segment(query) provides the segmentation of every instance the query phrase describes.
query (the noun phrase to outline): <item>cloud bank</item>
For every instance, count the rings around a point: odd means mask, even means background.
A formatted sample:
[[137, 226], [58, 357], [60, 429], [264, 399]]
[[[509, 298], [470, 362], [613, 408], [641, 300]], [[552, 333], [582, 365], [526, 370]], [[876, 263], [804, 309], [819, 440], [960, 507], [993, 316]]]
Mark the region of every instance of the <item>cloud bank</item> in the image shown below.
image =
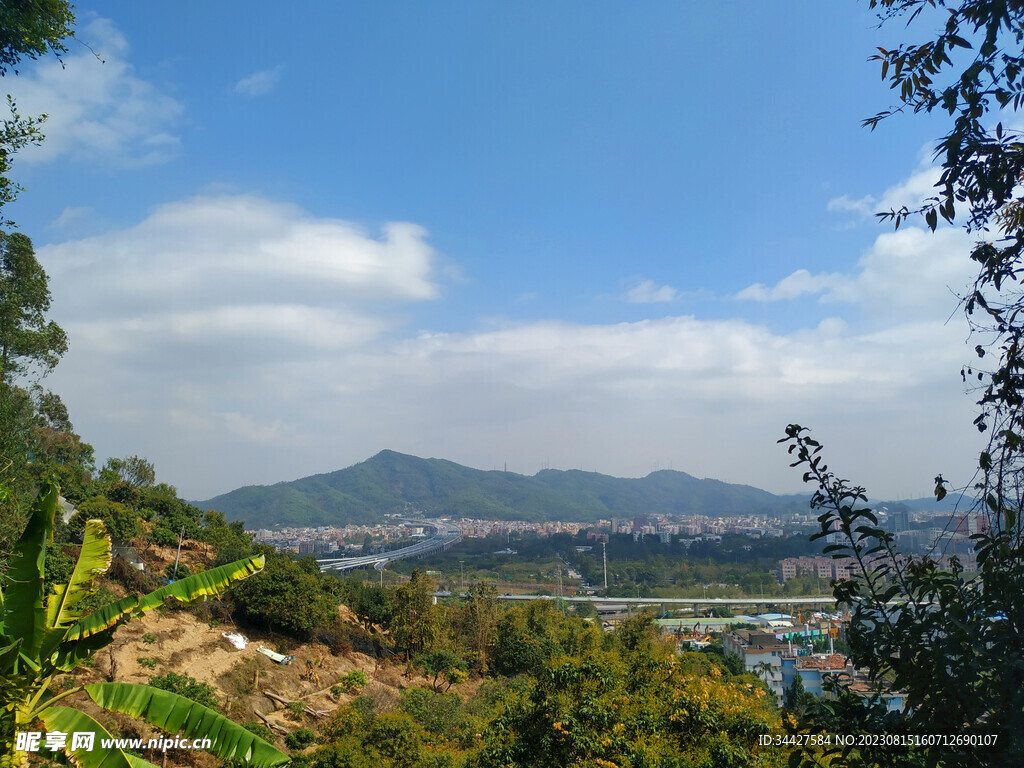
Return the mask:
[[[545, 320], [461, 333], [408, 329], [411, 308], [441, 306], [444, 274], [421, 226], [390, 222], [374, 233], [344, 220], [314, 217], [296, 206], [253, 195], [197, 196], [161, 206], [132, 228], [40, 248], [52, 277], [55, 316], [70, 332], [72, 349], [49, 383], [67, 398], [83, 434], [106, 434], [100, 455], [145, 454], [191, 498], [205, 498], [244, 484], [277, 481], [348, 466], [384, 448], [531, 473], [546, 465], [636, 476], [661, 466], [782, 491], [799, 487], [776, 440], [790, 421], [813, 426], [830, 449], [831, 464], [887, 495], [924, 495], [933, 474], [968, 465], [977, 448], [959, 439], [972, 409], [956, 374], [965, 355], [963, 322], [943, 322], [957, 304], [946, 289], [967, 278], [962, 235], [952, 229], [933, 235], [911, 228], [880, 236], [850, 274], [813, 275], [803, 269], [771, 286], [748, 286], [733, 307], [817, 296], [824, 315], [787, 333], [745, 318], [705, 319], [689, 315], [600, 324]], [[675, 290], [651, 283], [645, 295]]]

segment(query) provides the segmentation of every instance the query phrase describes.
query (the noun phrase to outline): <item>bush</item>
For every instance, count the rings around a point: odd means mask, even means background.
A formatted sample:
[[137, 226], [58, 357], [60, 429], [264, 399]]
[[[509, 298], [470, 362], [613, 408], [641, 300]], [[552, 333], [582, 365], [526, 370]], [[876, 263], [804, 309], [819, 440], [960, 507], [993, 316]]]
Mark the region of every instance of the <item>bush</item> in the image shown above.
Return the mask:
[[179, 562], [176, 566], [172, 561], [165, 569], [164, 574], [167, 579], [174, 580], [184, 578], [193, 574], [187, 565]]
[[350, 705], [353, 710], [359, 713], [365, 722], [368, 723], [373, 719], [376, 711], [376, 703], [372, 697], [364, 695], [355, 698]]
[[309, 639], [319, 627], [330, 626], [337, 613], [337, 602], [325, 589], [322, 576], [306, 572], [295, 562], [283, 556], [268, 556], [264, 570], [231, 587], [235, 604], [246, 618], [267, 628], [276, 628], [296, 638]]
[[353, 671], [340, 678], [338, 684], [342, 691], [346, 693], [352, 693], [362, 688], [368, 683], [364, 673], [360, 671]]
[[314, 631], [312, 638], [314, 642], [327, 646], [335, 656], [351, 653], [353, 648], [350, 638], [352, 627], [337, 617], [330, 624], [318, 626]]
[[150, 677], [148, 684], [156, 688], [172, 692], [194, 701], [202, 705], [215, 709], [219, 709], [219, 700], [216, 694], [216, 689], [206, 683], [202, 683], [187, 675], [183, 675], [168, 671], [166, 675]]
[[155, 669], [157, 665], [157, 659], [150, 657], [137, 657], [137, 663], [141, 666], [150, 669]]
[[463, 703], [461, 697], [452, 693], [437, 693], [425, 688], [409, 688], [401, 692], [401, 710], [412, 717], [428, 732], [443, 736], [454, 736], [463, 722]]
[[314, 743], [316, 739], [313, 731], [307, 728], [300, 728], [284, 736], [285, 745], [291, 750], [302, 750]]
[[176, 545], [178, 540], [176, 534], [168, 528], [161, 526], [155, 526], [150, 533], [148, 537], [151, 542], [159, 546], [172, 546]]

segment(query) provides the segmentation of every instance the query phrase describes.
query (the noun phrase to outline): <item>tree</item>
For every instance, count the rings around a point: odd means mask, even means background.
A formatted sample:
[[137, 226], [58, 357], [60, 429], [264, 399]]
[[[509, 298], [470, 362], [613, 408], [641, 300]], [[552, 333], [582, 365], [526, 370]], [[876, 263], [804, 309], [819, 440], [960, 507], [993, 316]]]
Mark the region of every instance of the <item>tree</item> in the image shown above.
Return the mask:
[[351, 603], [349, 607], [360, 617], [365, 629], [370, 630], [375, 624], [382, 627], [390, 625], [394, 618], [395, 612], [394, 589], [392, 588], [350, 581], [345, 583]]
[[[813, 504], [821, 511], [822, 535], [836, 526], [845, 540], [827, 550], [857, 559], [862, 573], [836, 584], [834, 595], [853, 608], [849, 647], [854, 663], [866, 669], [877, 690], [889, 685], [906, 693], [906, 713], [886, 713], [879, 697], [867, 708], [843, 696], [835, 706], [810, 706], [806, 724], [827, 727], [840, 710], [859, 728], [876, 732], [937, 733], [942, 731], [998, 737], [995, 746], [923, 746], [918, 755], [901, 755], [931, 765], [1018, 765], [1024, 762], [1024, 662], [1019, 651], [1024, 641], [1024, 297], [1020, 282], [1024, 269], [1024, 144], [1021, 133], [1011, 127], [1024, 98], [1024, 5], [993, 0], [870, 0], [884, 22], [898, 17], [927, 26], [927, 40], [878, 52], [882, 77], [897, 95], [898, 104], [864, 121], [870, 129], [898, 114], [946, 112], [953, 122], [935, 149], [943, 170], [934, 195], [919, 207], [894, 209], [878, 215], [896, 226], [916, 215], [933, 231], [941, 219], [954, 224], [959, 206], [964, 227], [979, 236], [969, 255], [979, 269], [973, 286], [961, 300], [971, 328], [984, 332], [974, 350], [978, 358], [960, 371], [964, 381], [977, 385], [979, 412], [974, 423], [989, 439], [978, 460], [977, 481], [965, 496], [975, 499], [974, 511], [988, 518], [988, 532], [974, 536], [979, 573], [967, 575], [955, 562], [952, 571], [941, 571], [932, 560], [903, 558], [866, 504], [866, 492], [829, 472], [820, 455], [821, 447], [801, 426], [791, 424], [784, 439], [807, 481], [817, 486]], [[870, 749], [844, 754], [843, 762], [893, 764], [897, 754]], [[941, 500], [948, 491], [941, 475], [936, 478], [936, 496]]]
[[[0, 77], [12, 71], [17, 75], [17, 65], [25, 57], [35, 59], [50, 52], [59, 55], [65, 51], [63, 40], [72, 35], [72, 26], [75, 20], [70, 4], [65, 0], [5, 0], [0, 6]], [[13, 100], [7, 96], [10, 114], [0, 127], [0, 207], [14, 200], [21, 188], [8, 177], [14, 154], [28, 144], [37, 144], [44, 138], [39, 127], [46, 117], [22, 117], [18, 112]], [[0, 224], [11, 223], [0, 219]]]
[[35, 59], [50, 52], [60, 55], [66, 51], [63, 40], [71, 35], [75, 17], [69, 3], [64, 0], [6, 0], [0, 7], [0, 76], [6, 75], [9, 70], [14, 70], [20, 60], [25, 57]]
[[47, 275], [35, 257], [31, 241], [22, 233], [0, 234], [0, 386], [10, 384], [13, 377], [24, 373], [34, 364], [44, 374], [50, 371], [67, 349], [67, 339], [63, 330], [53, 321], [47, 322], [45, 316], [50, 307], [51, 301]]
[[[666, 659], [653, 662], [639, 674], [617, 653], [595, 652], [556, 659], [545, 665], [527, 695], [508, 697], [498, 715], [489, 725], [476, 766], [483, 768], [557, 768], [561, 766], [763, 766], [779, 766], [781, 755], [758, 745], [758, 736], [778, 729], [778, 714], [763, 688], [728, 679], [706, 656], [696, 654], [697, 661]], [[688, 667], [698, 667], [696, 675]]]
[[81, 503], [76, 512], [69, 521], [69, 526], [77, 535], [83, 532], [88, 519], [97, 519], [102, 521], [106, 530], [113, 540], [121, 544], [128, 543], [140, 533], [140, 528], [138, 516], [131, 508], [123, 504], [108, 499], [103, 496], [95, 496]]
[[94, 734], [90, 747], [69, 742], [62, 749], [75, 763], [90, 768], [106, 767], [131, 768], [152, 767], [148, 763], [117, 748], [101, 745], [111, 735], [91, 715], [57, 703], [83, 694], [104, 709], [143, 718], [152, 725], [189, 738], [212, 737], [211, 752], [219, 757], [248, 759], [251, 765], [271, 766], [287, 763], [287, 756], [213, 710], [168, 691], [146, 686], [114, 682], [77, 685], [58, 694], [49, 689], [58, 674], [71, 671], [109, 644], [117, 627], [173, 598], [186, 602], [213, 594], [263, 568], [263, 557], [251, 558], [184, 579], [145, 596], [132, 595], [89, 612], [84, 600], [95, 592], [91, 582], [107, 570], [111, 561], [111, 543], [100, 520], [88, 520], [80, 554], [67, 583], [56, 585], [50, 595], [44, 586], [44, 571], [59, 492], [56, 486], [44, 486], [33, 505], [29, 523], [13, 552], [0, 592], [0, 729], [0, 767], [20, 766], [27, 752], [17, 748], [15, 733], [31, 732], [38, 721], [50, 732]]
[[147, 489], [154, 486], [155, 478], [155, 468], [153, 463], [144, 458], [134, 455], [123, 459], [119, 458], [109, 458], [101, 471], [101, 479], [111, 483], [123, 482], [136, 489]]
[[445, 692], [453, 685], [465, 679], [465, 661], [457, 654], [451, 651], [442, 649], [425, 653], [418, 657], [417, 662], [423, 667], [425, 675], [432, 676], [431, 685], [436, 692], [441, 692], [440, 684], [442, 680], [448, 683]]
[[[838, 531], [843, 540], [824, 549], [835, 557], [851, 558], [856, 564], [854, 577], [834, 582], [835, 600], [852, 608], [848, 635], [851, 659], [857, 667], [866, 670], [877, 705], [886, 689], [905, 694], [906, 711], [888, 714], [883, 706], [873, 708], [874, 716], [863, 714], [857, 728], [870, 733], [926, 734], [948, 732], [981, 741], [959, 745], [925, 743], [921, 750], [923, 764], [964, 765], [1019, 765], [1024, 757], [1024, 660], [1019, 652], [1024, 640], [1024, 549], [1020, 542], [1020, 523], [1011, 509], [1004, 525], [974, 537], [979, 569], [978, 574], [966, 574], [955, 561], [951, 571], [942, 571], [931, 558], [907, 558], [897, 551], [893, 535], [879, 528], [876, 515], [866, 505], [866, 491], [834, 476], [821, 459], [821, 445], [797, 425], [790, 425], [785, 439], [798, 467], [805, 468], [804, 479], [817, 485], [811, 505], [822, 512], [817, 540]], [[899, 754], [869, 745], [860, 750], [858, 765], [892, 764]], [[828, 710], [809, 706], [803, 727], [828, 728]]]
[[795, 673], [792, 684], [786, 691], [784, 697], [784, 705], [786, 709], [797, 714], [802, 714], [804, 710], [813, 697], [813, 695], [807, 693], [804, 687], [800, 673]]
[[[944, 111], [954, 118], [952, 128], [938, 143], [935, 155], [943, 161], [936, 195], [914, 210], [903, 208], [877, 214], [897, 225], [915, 214], [923, 217], [929, 229], [936, 230], [939, 216], [953, 223], [957, 204], [966, 204], [965, 228], [980, 235], [970, 255], [980, 268], [974, 285], [962, 301], [972, 328], [991, 332], [974, 348], [980, 363], [962, 367], [961, 377], [981, 383], [977, 428], [990, 435], [989, 448], [979, 456], [980, 480], [975, 488], [983, 510], [997, 524], [1007, 508], [1020, 511], [1023, 501], [1021, 482], [1024, 456], [1024, 298], [1019, 282], [1024, 270], [1024, 201], [1020, 184], [1024, 177], [1024, 143], [1020, 132], [1007, 127], [990, 111], [1017, 110], [1024, 101], [1024, 10], [1019, 4], [979, 0], [941, 1], [938, 20], [931, 17], [936, 8], [935, 0], [871, 0], [870, 7], [880, 9], [883, 20], [904, 15], [940, 23], [942, 32], [922, 44], [881, 51], [873, 58], [881, 62], [882, 76], [899, 95], [900, 104], [864, 121], [871, 128], [898, 113]], [[966, 66], [955, 66], [950, 55]]]
[[[23, 526], [25, 514], [19, 496], [28, 490], [29, 474], [25, 466], [31, 450], [29, 395], [22, 388], [11, 386], [10, 378], [29, 363], [37, 363], [45, 374], [67, 348], [64, 332], [54, 323], [45, 323], [43, 316], [50, 303], [45, 274], [36, 262], [28, 237], [0, 232], [0, 561], [4, 560], [12, 542], [12, 531]], [[15, 69], [23, 57], [35, 58], [48, 52], [60, 53], [64, 51], [62, 40], [72, 34], [73, 13], [67, 0], [11, 0], [0, 4], [0, 77]], [[0, 208], [15, 199], [20, 188], [9, 176], [15, 153], [27, 145], [39, 143], [43, 138], [38, 125], [46, 118], [21, 117], [12, 98], [7, 95], [10, 116], [0, 124]], [[0, 216], [0, 227], [12, 223]]]
[[232, 588], [232, 594], [239, 609], [251, 620], [283, 631], [303, 639], [309, 638], [317, 627], [325, 625], [336, 615], [336, 605], [332, 597], [324, 589], [318, 576], [305, 572], [295, 561], [283, 556], [272, 556], [268, 561], [262, 573]]
[[34, 484], [45, 481], [54, 482], [61, 487], [63, 496], [73, 502], [80, 502], [87, 496], [85, 486], [91, 479], [95, 466], [93, 447], [75, 433], [66, 408], [58, 395], [35, 386], [32, 389], [32, 400], [35, 409], [30, 447], [33, 455], [29, 474]]
[[478, 582], [470, 586], [467, 592], [467, 604], [456, 614], [454, 623], [462, 640], [475, 654], [479, 669], [484, 674], [487, 670], [487, 657], [488, 647], [494, 634], [500, 608], [497, 599], [497, 591], [495, 587]]
[[431, 577], [416, 569], [412, 573], [410, 580], [397, 589], [395, 595], [395, 610], [392, 625], [392, 631], [397, 645], [406, 652], [408, 658], [427, 649], [440, 637], [442, 630], [442, 613], [440, 607], [434, 602], [433, 593], [435, 586]]

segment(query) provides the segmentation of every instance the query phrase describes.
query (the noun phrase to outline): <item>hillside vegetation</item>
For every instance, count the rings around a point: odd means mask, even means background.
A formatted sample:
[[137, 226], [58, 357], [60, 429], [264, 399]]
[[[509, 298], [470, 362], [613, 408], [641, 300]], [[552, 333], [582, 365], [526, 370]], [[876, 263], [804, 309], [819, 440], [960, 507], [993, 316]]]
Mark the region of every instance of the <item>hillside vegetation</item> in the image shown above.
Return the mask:
[[364, 462], [345, 469], [269, 486], [248, 486], [196, 504], [202, 508], [219, 510], [227, 519], [244, 519], [250, 528], [280, 525], [335, 525], [373, 523], [386, 513], [421, 514], [433, 517], [464, 517], [537, 521], [558, 520], [590, 521], [616, 516], [688, 514], [739, 514], [807, 510], [805, 496], [778, 496], [753, 487], [697, 478], [680, 471], [662, 470], [640, 478], [617, 478], [595, 472], [544, 470], [531, 477], [504, 471], [482, 471], [439, 459], [425, 459], [386, 450]]

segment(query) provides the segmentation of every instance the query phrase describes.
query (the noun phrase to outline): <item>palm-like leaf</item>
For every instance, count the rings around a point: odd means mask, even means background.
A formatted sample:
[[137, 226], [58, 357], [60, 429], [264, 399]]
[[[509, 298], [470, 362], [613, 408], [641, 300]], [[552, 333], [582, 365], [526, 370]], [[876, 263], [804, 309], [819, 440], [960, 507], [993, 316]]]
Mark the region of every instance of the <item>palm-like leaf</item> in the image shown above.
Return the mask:
[[8, 570], [3, 579], [3, 590], [5, 597], [4, 635], [10, 636], [11, 628], [16, 627], [23, 642], [24, 652], [30, 656], [38, 654], [44, 635], [46, 614], [43, 608], [44, 590], [43, 574], [46, 546], [52, 538], [53, 517], [58, 497], [57, 486], [44, 485], [33, 504], [28, 525], [10, 557]]
[[218, 594], [234, 582], [247, 577], [261, 570], [265, 563], [265, 555], [259, 555], [240, 560], [178, 580], [139, 599], [139, 607], [143, 612], [162, 605], [171, 596], [183, 602]]
[[84, 686], [85, 691], [100, 707], [145, 719], [149, 723], [171, 734], [181, 733], [186, 738], [208, 738], [213, 742], [209, 752], [226, 759], [244, 759], [254, 768], [266, 768], [287, 763], [290, 758], [252, 733], [211, 709], [176, 694], [148, 686], [123, 683], [98, 683]]
[[244, 559], [182, 579], [142, 597], [134, 596], [125, 598], [99, 609], [70, 627], [65, 637], [66, 642], [76, 641], [114, 626], [163, 604], [171, 597], [184, 602], [217, 594], [235, 581], [246, 577], [262, 569], [265, 561], [264, 555]]
[[94, 578], [106, 572], [111, 562], [111, 541], [107, 535], [103, 522], [99, 520], [88, 520], [86, 524], [84, 538], [78, 559], [67, 585], [56, 585], [54, 594], [49, 598], [47, 606], [47, 628], [59, 628], [68, 626], [81, 619], [81, 614], [75, 607], [92, 592], [91, 583]]
[[46, 726], [48, 731], [60, 731], [69, 735], [75, 732], [91, 732], [96, 735], [92, 750], [70, 750], [70, 741], [65, 751], [80, 768], [156, 768], [152, 764], [134, 756], [127, 755], [119, 749], [112, 747], [105, 749], [101, 748], [101, 741], [112, 737], [101, 724], [87, 714], [65, 707], [55, 706], [46, 709], [40, 714], [40, 718]]

